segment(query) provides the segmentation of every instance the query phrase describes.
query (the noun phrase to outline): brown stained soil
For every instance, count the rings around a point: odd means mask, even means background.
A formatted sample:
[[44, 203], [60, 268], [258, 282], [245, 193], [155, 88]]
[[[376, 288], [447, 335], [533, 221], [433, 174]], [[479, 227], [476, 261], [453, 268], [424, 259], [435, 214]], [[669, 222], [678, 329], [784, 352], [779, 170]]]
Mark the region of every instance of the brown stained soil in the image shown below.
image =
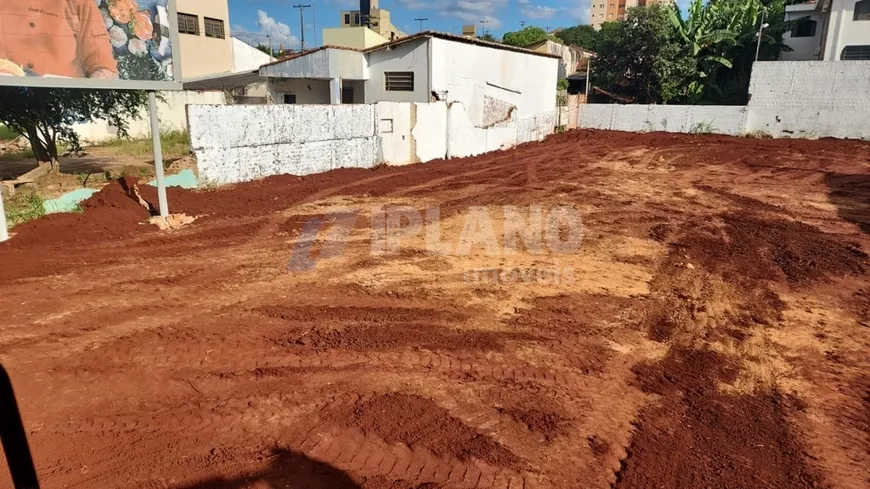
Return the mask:
[[359, 403], [351, 408], [332, 413], [331, 417], [345, 426], [358, 428], [367, 434], [372, 433], [389, 443], [401, 443], [412, 448], [424, 448], [439, 456], [451, 456], [463, 461], [478, 459], [500, 467], [517, 467], [522, 465], [522, 461], [514, 454], [497, 442], [469, 427], [429, 399], [414, 395], [392, 393], [379, 396]]
[[[13, 380], [42, 487], [79, 489], [334, 488], [391, 489], [526, 488], [870, 487], [870, 295], [868, 287], [870, 143], [855, 141], [754, 140], [717, 136], [571, 131], [500, 153], [418, 165], [340, 170], [307, 177], [279, 176], [213, 190], [169, 190], [170, 211], [198, 217], [191, 225], [167, 233], [144, 223], [150, 215], [115, 181], [84, 203], [82, 214], [56, 215], [18, 226], [12, 239], [0, 245], [0, 357]], [[487, 206], [499, 237], [503, 206], [573, 206], [583, 216], [583, 247], [576, 253], [489, 252], [479, 245], [466, 254], [455, 253], [471, 206]], [[373, 256], [371, 227], [377, 207], [427, 208], [439, 205], [441, 256], [427, 253], [427, 235], [403, 236], [398, 252]], [[313, 256], [338, 243], [343, 253], [317, 262], [310, 271], [288, 271], [288, 263], [307, 222], [323, 219]], [[469, 270], [559, 270], [559, 280], [472, 281]], [[345, 238], [328, 230], [351, 214], [357, 224]], [[141, 185], [142, 196], [153, 205], [155, 190]], [[2, 467], [0, 487], [11, 486]]]

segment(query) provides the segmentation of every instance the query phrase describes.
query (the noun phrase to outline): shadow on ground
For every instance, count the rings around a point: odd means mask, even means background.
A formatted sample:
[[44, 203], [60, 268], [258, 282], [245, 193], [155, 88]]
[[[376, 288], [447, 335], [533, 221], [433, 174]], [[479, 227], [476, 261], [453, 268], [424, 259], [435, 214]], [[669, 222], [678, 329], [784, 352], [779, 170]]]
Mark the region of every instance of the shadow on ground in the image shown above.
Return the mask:
[[839, 216], [844, 219], [855, 224], [866, 234], [870, 235], [870, 175], [864, 174], [852, 174], [828, 173], [824, 179], [829, 188], [830, 201], [837, 206]]
[[298, 452], [283, 450], [272, 457], [270, 465], [263, 471], [232, 479], [223, 478], [207, 480], [193, 485], [185, 486], [184, 489], [252, 489], [256, 488], [293, 489], [358, 489], [362, 487], [356, 483], [344, 472], [328, 464], [313, 460]]

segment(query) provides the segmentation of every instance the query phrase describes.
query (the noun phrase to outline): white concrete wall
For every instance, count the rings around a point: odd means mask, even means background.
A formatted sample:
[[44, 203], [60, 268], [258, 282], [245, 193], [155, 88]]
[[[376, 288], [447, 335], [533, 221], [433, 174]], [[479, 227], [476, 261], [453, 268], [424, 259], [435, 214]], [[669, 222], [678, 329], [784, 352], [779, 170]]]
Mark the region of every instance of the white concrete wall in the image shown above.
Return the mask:
[[379, 142], [376, 130], [376, 106], [372, 105], [235, 105], [193, 105], [188, 107], [189, 128], [192, 147], [197, 157], [199, 174], [204, 181], [221, 184], [248, 181], [279, 174], [305, 175], [334, 169], [355, 167], [366, 168], [372, 167], [379, 162]]
[[[225, 104], [225, 93], [218, 91], [210, 92], [182, 91], [180, 92], [161, 92], [163, 100], [158, 102], [158, 109], [161, 131], [180, 130], [186, 130], [187, 126], [186, 113], [185, 109], [187, 104]], [[74, 129], [81, 139], [86, 142], [100, 142], [118, 138], [117, 128], [110, 125], [106, 120], [97, 120], [88, 123], [76, 124]], [[151, 137], [149, 114], [146, 106], [139, 114], [139, 118], [131, 121], [128, 130], [130, 137], [135, 138]]]
[[412, 134], [417, 160], [421, 162], [427, 162], [436, 159], [446, 159], [449, 151], [447, 135], [448, 113], [448, 107], [446, 103], [441, 102], [437, 103], [423, 104], [417, 103], [413, 104], [416, 108], [416, 122], [412, 130]]
[[433, 38], [429, 41], [431, 45], [431, 90], [437, 93], [446, 92], [446, 101], [463, 103], [474, 125], [479, 127], [484, 125], [484, 100], [487, 95], [517, 106], [517, 120], [555, 112], [559, 59], [536, 55], [493, 48], [460, 42]]
[[232, 46], [233, 72], [248, 71], [257, 69], [261, 66], [274, 60], [274, 58], [254, 47], [234, 37], [231, 40]]
[[554, 117], [550, 115], [526, 119], [528, 135], [524, 135], [514, 110], [509, 119], [485, 128], [475, 126], [462, 103], [406, 103], [382, 102], [366, 105], [193, 105], [188, 108], [189, 128], [192, 147], [197, 157], [199, 173], [204, 180], [220, 184], [242, 182], [279, 174], [303, 175], [350, 167], [371, 167], [380, 162], [398, 165], [425, 162], [443, 158], [472, 156], [491, 151], [507, 149], [525, 141], [543, 138], [554, 131]]
[[749, 90], [751, 95], [746, 127], [746, 132], [765, 131], [776, 137], [813, 137], [870, 138], [870, 61], [828, 62], [821, 61], [781, 62], [760, 62], [755, 65]]
[[636, 132], [662, 131], [679, 133], [708, 132], [721, 134], [738, 135], [743, 132], [746, 108], [742, 106], [690, 106], [668, 105], [628, 105], [606, 104], [582, 104], [580, 108], [579, 127], [583, 128], [602, 129]]

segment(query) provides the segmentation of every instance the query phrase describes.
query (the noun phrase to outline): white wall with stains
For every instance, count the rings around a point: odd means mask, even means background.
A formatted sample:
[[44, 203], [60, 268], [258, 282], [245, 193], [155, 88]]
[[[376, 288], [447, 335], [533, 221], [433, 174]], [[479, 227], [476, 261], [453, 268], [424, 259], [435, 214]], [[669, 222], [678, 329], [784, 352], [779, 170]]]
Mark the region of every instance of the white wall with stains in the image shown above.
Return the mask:
[[488, 127], [476, 127], [463, 103], [430, 103], [383, 102], [369, 105], [194, 105], [187, 108], [192, 149], [197, 157], [200, 177], [205, 181], [221, 184], [242, 182], [279, 174], [305, 175], [341, 168], [370, 168], [382, 162], [398, 165], [426, 162], [439, 159], [473, 156], [492, 151], [507, 149], [523, 142], [540, 139], [554, 132], [556, 119], [551, 115], [518, 120], [515, 110], [508, 110], [509, 117]]

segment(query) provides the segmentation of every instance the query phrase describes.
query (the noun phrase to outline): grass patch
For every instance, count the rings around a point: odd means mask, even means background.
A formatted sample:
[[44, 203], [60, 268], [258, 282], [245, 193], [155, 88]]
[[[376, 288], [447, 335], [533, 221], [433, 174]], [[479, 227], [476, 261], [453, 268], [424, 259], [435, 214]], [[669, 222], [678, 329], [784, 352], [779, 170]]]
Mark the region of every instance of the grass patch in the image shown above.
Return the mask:
[[13, 131], [4, 125], [0, 124], [0, 141], [10, 141], [18, 137], [20, 135]]
[[[153, 158], [152, 141], [150, 137], [139, 139], [116, 139], [97, 144], [94, 147], [100, 148], [109, 153], [121, 156], [127, 156], [139, 159], [149, 159]], [[174, 130], [172, 131], [165, 131], [161, 133], [161, 139], [164, 162], [181, 158], [190, 154], [190, 140], [187, 131]]]
[[45, 216], [44, 202], [43, 198], [33, 190], [18, 192], [15, 196], [4, 203], [6, 214], [8, 224], [10, 228], [25, 222]]

